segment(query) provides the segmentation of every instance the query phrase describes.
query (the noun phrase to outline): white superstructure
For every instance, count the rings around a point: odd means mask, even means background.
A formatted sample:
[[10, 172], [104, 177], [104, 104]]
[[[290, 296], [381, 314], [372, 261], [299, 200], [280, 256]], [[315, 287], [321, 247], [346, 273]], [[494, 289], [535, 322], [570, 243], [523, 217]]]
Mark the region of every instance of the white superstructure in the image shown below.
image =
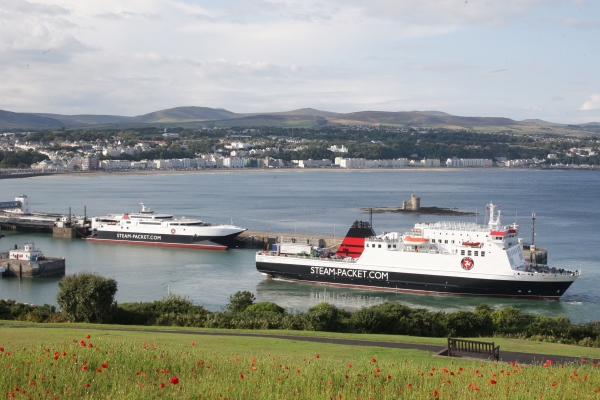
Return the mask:
[[365, 227], [357, 223], [351, 228], [334, 257], [325, 256], [317, 251], [310, 255], [302, 256], [271, 251], [258, 253], [256, 257], [257, 269], [272, 277], [371, 288], [426, 293], [438, 293], [543, 298], [559, 298], [576, 279], [581, 272], [529, 263], [525, 260], [522, 247], [518, 239], [519, 228], [518, 224], [501, 225], [500, 212], [491, 202], [488, 206], [489, 215], [487, 224], [451, 222], [418, 223], [407, 233], [392, 232], [379, 235], [359, 234], [365, 231]]

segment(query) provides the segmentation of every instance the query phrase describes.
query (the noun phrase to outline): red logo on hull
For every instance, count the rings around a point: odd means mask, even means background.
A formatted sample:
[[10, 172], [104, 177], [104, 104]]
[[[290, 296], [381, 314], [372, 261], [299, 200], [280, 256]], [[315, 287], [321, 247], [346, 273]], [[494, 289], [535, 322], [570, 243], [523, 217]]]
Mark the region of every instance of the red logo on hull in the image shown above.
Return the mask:
[[474, 266], [474, 262], [472, 258], [468, 257], [464, 257], [461, 261], [461, 265], [464, 270], [471, 270]]

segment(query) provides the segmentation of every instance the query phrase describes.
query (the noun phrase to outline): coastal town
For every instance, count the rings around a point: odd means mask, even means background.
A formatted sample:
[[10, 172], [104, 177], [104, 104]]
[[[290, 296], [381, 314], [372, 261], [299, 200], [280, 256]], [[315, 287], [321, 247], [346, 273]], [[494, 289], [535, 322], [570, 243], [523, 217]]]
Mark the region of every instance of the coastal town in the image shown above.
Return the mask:
[[[157, 131], [150, 135], [128, 132], [93, 132], [88, 140], [77, 140], [77, 135], [60, 131], [43, 135], [38, 132], [9, 132], [0, 134], [0, 154], [28, 155], [31, 162], [20, 162], [16, 165], [3, 165], [0, 174], [44, 173], [64, 173], [94, 171], [127, 171], [233, 169], [297, 168], [358, 169], [436, 168], [534, 168], [557, 169], [600, 169], [596, 159], [599, 153], [600, 142], [595, 138], [585, 140], [566, 137], [554, 137], [532, 136], [522, 148], [538, 146], [535, 156], [516, 158], [492, 148], [486, 141], [491, 134], [477, 133], [481, 140], [463, 144], [448, 143], [448, 157], [436, 157], [427, 149], [429, 137], [435, 135], [437, 141], [443, 135], [450, 136], [453, 132], [416, 127], [404, 128], [340, 127], [340, 140], [331, 139], [332, 135], [317, 129], [288, 130], [285, 135], [268, 128], [213, 129], [203, 128], [190, 132], [179, 128]], [[391, 133], [405, 137], [411, 141], [413, 153], [403, 157], [384, 157], [395, 144], [382, 139], [382, 133]], [[361, 142], [354, 140], [357, 132], [366, 132]], [[507, 143], [512, 135], [504, 134]], [[319, 133], [330, 138], [318, 138]]]

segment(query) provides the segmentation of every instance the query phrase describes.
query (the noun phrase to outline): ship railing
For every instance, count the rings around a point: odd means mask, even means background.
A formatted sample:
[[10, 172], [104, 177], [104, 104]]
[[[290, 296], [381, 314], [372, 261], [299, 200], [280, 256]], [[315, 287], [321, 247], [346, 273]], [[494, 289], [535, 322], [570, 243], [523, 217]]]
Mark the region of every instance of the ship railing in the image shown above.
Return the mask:
[[516, 271], [522, 271], [526, 273], [546, 274], [553, 275], [558, 275], [571, 276], [580, 275], [581, 271], [573, 271], [554, 267], [550, 267], [546, 265], [534, 264], [527, 264], [523, 266], [516, 266], [510, 267]]
[[464, 222], [439, 222], [435, 223], [428, 224], [428, 228], [432, 229], [449, 230], [460, 231], [481, 232], [485, 232], [489, 231], [489, 228], [474, 223]]
[[275, 251], [270, 251], [268, 252], [258, 252], [257, 255], [266, 255], [280, 257], [300, 259], [316, 259], [326, 261], [338, 262], [347, 263], [355, 263], [358, 259], [350, 257], [336, 257], [338, 256], [330, 257], [323, 257], [311, 255], [286, 254], [279, 253]]

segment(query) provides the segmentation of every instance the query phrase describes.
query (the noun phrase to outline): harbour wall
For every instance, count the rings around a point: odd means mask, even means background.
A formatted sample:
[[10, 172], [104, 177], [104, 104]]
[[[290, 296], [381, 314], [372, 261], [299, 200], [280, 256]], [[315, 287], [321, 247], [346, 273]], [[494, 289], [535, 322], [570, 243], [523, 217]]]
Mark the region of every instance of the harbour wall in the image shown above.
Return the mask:
[[11, 277], [34, 278], [65, 276], [65, 258], [46, 258], [42, 260], [35, 261], [12, 259], [5, 259], [0, 259], [0, 271], [4, 268], [3, 277]]
[[237, 238], [237, 243], [233, 247], [265, 248], [269, 245], [280, 242], [289, 243], [310, 244], [314, 246], [332, 248], [338, 247], [343, 239], [344, 238], [330, 235], [302, 234], [297, 234], [286, 232], [258, 231], [247, 230], [240, 234]]

